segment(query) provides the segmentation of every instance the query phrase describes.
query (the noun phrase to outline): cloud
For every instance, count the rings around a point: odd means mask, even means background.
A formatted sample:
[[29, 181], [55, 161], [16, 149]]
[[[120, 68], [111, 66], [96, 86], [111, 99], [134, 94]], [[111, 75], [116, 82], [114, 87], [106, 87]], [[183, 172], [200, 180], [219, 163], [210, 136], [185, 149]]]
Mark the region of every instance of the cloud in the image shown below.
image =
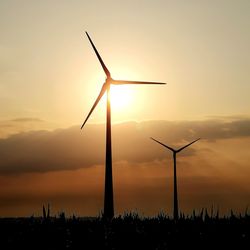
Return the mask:
[[[97, 165], [103, 165], [105, 158], [105, 124], [94, 124], [88, 125], [81, 131], [78, 126], [63, 129], [59, 129], [52, 131], [33, 131], [12, 135], [7, 138], [0, 139], [0, 174], [15, 174], [29, 172], [44, 172], [61, 170], [86, 168]], [[148, 138], [151, 136], [173, 147], [177, 148], [199, 137], [203, 139], [181, 153], [178, 158], [193, 157], [197, 155], [197, 150], [203, 150], [204, 155], [210, 151], [209, 143], [222, 139], [245, 138], [250, 136], [250, 119], [246, 118], [232, 121], [216, 119], [200, 121], [180, 121], [176, 122], [166, 121], [157, 121], [129, 122], [113, 125], [112, 135], [113, 157], [114, 162], [123, 161], [134, 163], [152, 162], [156, 160], [162, 161], [164, 159], [171, 157], [171, 153]], [[23, 122], [30, 119], [24, 118], [20, 120]]]
[[49, 130], [54, 129], [58, 126], [50, 122], [34, 117], [20, 117], [22, 118], [18, 118], [10, 120], [0, 120], [0, 139], [9, 137], [11, 135], [19, 133], [26, 132], [33, 130], [42, 130], [44, 129]]
[[165, 137], [172, 142], [178, 143], [184, 139], [191, 140], [194, 138], [201, 137], [202, 139], [209, 140], [227, 139], [231, 138], [242, 137], [250, 136], [250, 119], [247, 118], [243, 119], [232, 120], [231, 116], [230, 119], [213, 119], [198, 121], [187, 121], [167, 122], [169, 121], [153, 122], [155, 121], [144, 123], [144, 128], [149, 127], [149, 129], [155, 128], [154, 134], [161, 136], [161, 132], [162, 134], [165, 129]]
[[19, 118], [13, 119], [10, 121], [17, 122], [44, 122], [44, 121], [38, 118], [24, 117], [23, 118]]

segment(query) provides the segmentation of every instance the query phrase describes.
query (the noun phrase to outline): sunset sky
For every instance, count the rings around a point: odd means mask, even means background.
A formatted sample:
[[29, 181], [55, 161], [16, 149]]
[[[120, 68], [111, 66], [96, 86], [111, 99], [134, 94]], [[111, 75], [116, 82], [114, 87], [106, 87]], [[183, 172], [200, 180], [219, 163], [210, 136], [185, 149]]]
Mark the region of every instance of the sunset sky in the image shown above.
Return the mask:
[[88, 31], [114, 79], [167, 82], [162, 86], [117, 86], [112, 89], [113, 148], [115, 209], [118, 214], [132, 209], [147, 215], [154, 215], [161, 211], [172, 213], [173, 171], [171, 153], [150, 140], [151, 136], [173, 147], [179, 147], [197, 138], [203, 138], [177, 157], [177, 165], [180, 208], [183, 212], [214, 206], [226, 214], [231, 208], [243, 212], [250, 203], [250, 153], [250, 5], [250, 1], [239, 0], [199, 1], [137, 0], [117, 1], [113, 0], [101, 1], [96, 0], [88, 1], [72, 0], [36, 1], [0, 0], [0, 7], [0, 216], [21, 216], [40, 215], [42, 205], [49, 202], [54, 214], [63, 210], [69, 215], [98, 215], [103, 206], [105, 143], [105, 98], [99, 103], [82, 132], [80, 127], [94, 102], [105, 80], [105, 75], [85, 34]]

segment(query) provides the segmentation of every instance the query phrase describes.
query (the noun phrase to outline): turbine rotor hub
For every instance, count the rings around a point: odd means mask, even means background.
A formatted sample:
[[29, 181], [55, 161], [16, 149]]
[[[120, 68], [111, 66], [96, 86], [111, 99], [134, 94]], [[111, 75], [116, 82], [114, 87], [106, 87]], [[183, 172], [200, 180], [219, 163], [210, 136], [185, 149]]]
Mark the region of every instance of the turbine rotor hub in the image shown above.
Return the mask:
[[110, 83], [114, 80], [110, 77], [107, 77], [105, 81], [105, 84], [112, 84]]

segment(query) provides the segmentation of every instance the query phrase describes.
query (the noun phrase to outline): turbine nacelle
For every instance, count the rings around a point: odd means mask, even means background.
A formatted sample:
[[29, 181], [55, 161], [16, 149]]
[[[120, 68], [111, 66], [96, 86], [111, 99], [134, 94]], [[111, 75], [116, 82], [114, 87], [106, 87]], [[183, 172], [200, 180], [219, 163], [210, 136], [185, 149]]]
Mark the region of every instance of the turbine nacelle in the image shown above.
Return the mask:
[[104, 83], [105, 84], [110, 84], [108, 85], [112, 84], [112, 81], [114, 81], [113, 78], [109, 76], [110, 77], [107, 77]]

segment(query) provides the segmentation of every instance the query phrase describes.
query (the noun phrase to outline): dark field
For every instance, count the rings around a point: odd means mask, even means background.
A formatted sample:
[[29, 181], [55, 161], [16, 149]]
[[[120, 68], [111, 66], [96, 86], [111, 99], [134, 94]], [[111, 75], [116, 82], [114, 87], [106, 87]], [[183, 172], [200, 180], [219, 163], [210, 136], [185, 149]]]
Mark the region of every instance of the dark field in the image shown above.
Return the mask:
[[136, 214], [128, 214], [115, 218], [109, 222], [105, 222], [101, 217], [93, 218], [65, 218], [63, 213], [59, 217], [41, 218], [0, 218], [0, 232], [1, 238], [0, 249], [4, 250], [7, 249], [185, 249], [250, 249], [250, 215], [234, 215], [233, 213], [227, 217], [219, 218], [218, 215], [210, 216], [206, 213], [201, 213], [197, 215], [186, 216], [182, 215], [178, 222], [164, 215], [152, 218], [141, 218]]

